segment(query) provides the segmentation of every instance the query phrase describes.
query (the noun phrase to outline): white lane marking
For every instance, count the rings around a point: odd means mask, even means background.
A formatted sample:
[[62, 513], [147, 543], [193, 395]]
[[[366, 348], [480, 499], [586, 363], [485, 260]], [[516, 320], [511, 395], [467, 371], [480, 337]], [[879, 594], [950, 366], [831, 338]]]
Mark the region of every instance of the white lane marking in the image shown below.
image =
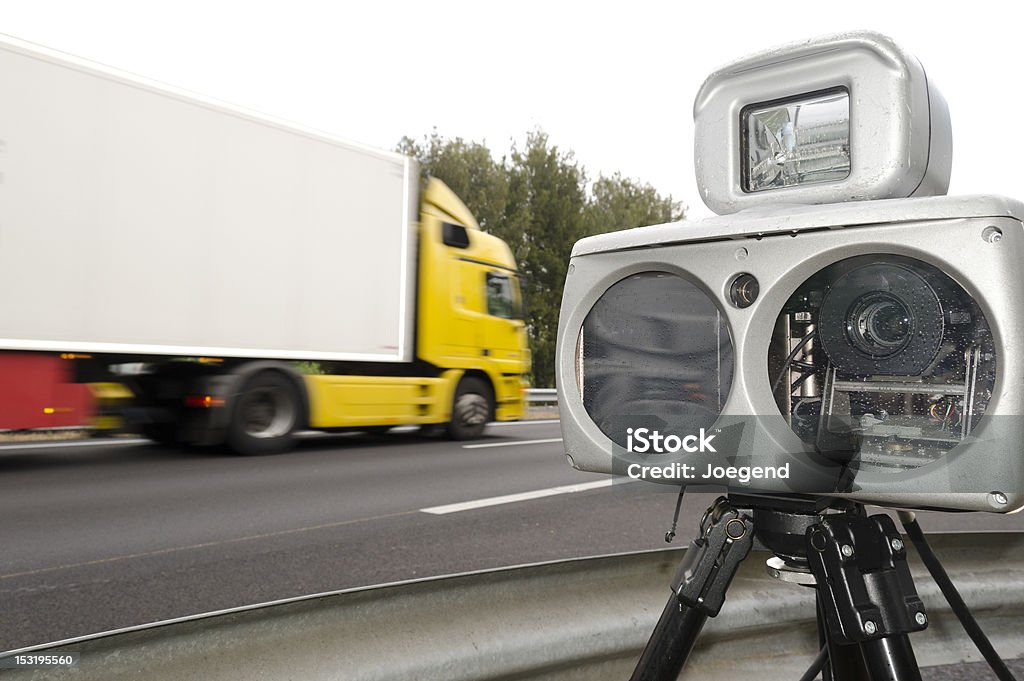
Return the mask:
[[541, 498], [590, 490], [610, 486], [614, 483], [614, 479], [609, 478], [591, 482], [562, 486], [494, 497], [419, 509], [424, 513], [440, 515], [493, 506]]
[[83, 441], [79, 440], [67, 441], [36, 442], [0, 445], [0, 450], [14, 450], [48, 448], [83, 447], [94, 446], [113, 446], [134, 445], [147, 443], [151, 443], [150, 440], [142, 438], [133, 438], [131, 439], [105, 440], [93, 440]]
[[492, 422], [488, 424], [488, 427], [519, 426], [524, 426], [559, 423], [560, 419], [544, 419], [528, 420], [499, 422]]
[[[102, 446], [117, 446], [139, 444], [151, 444], [151, 440], [144, 438], [131, 438], [129, 439], [61, 440], [18, 443], [0, 444], [0, 451], [11, 450], [49, 448]], [[559, 423], [559, 419], [546, 419], [544, 420], [529, 420], [510, 422], [492, 422], [487, 425], [490, 427], [523, 426]], [[338, 434], [318, 431], [300, 431], [297, 435], [303, 439], [314, 439], [320, 437], [336, 437]], [[419, 426], [397, 426], [391, 430], [395, 433], [415, 431]], [[481, 445], [468, 445], [469, 448], [480, 447], [500, 446], [508, 444], [520, 444], [519, 441], [514, 443], [501, 443]], [[545, 440], [541, 440], [534, 443], [549, 442]], [[522, 444], [528, 444], [525, 440]]]
[[562, 442], [563, 438], [548, 438], [550, 439], [526, 440], [494, 443], [490, 443], [463, 445], [462, 447], [468, 449], [484, 448], [510, 446], [553, 443], [556, 442]]

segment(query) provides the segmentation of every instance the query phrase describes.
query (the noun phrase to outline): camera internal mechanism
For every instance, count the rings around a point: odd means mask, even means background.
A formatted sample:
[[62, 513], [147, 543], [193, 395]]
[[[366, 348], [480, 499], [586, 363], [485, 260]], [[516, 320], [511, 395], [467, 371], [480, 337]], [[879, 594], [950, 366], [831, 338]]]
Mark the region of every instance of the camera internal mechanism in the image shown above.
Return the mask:
[[977, 425], [992, 395], [997, 365], [991, 331], [978, 304], [958, 283], [932, 265], [908, 257], [871, 255], [846, 259], [827, 267], [804, 282], [787, 301], [776, 322], [768, 356], [768, 370], [776, 403], [796, 434], [827, 457], [849, 463], [851, 467], [902, 470], [931, 463], [963, 441]]

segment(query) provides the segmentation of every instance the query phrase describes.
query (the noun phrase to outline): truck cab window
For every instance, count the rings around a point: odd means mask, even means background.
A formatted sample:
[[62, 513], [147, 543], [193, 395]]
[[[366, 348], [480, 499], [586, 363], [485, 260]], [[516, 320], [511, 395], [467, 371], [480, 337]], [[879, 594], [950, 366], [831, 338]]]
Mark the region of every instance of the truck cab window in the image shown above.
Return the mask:
[[486, 276], [487, 312], [491, 315], [508, 319], [515, 318], [517, 306], [511, 278], [506, 275], [488, 272]]

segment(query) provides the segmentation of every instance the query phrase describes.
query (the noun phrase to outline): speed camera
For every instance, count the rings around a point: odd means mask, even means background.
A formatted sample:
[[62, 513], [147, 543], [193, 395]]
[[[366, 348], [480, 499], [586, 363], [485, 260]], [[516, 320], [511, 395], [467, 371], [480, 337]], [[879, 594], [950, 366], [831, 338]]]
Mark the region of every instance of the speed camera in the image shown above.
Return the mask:
[[918, 62], [883, 35], [856, 32], [757, 54], [719, 70], [707, 79], [695, 100], [695, 173], [706, 204], [719, 215], [699, 222], [658, 225], [586, 238], [575, 245], [564, 290], [557, 348], [557, 376], [566, 454], [575, 468], [679, 485], [713, 485], [752, 494], [834, 496], [891, 506], [1007, 512], [1024, 507], [1024, 395], [1024, 280], [1018, 272], [1024, 257], [1024, 204], [994, 196], [946, 197], [953, 148], [946, 104]]

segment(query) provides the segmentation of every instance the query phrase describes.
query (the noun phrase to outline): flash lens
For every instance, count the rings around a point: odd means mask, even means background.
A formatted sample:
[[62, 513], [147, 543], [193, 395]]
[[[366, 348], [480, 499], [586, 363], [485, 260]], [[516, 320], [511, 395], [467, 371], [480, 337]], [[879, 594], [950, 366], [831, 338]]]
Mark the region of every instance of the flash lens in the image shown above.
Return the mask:
[[653, 271], [631, 275], [610, 286], [596, 302], [583, 322], [577, 342], [575, 374], [583, 405], [592, 420], [613, 442], [625, 447], [630, 429], [670, 423], [686, 432], [698, 432], [700, 428], [710, 428], [721, 414], [731, 386], [734, 367], [734, 352], [728, 326], [713, 296], [693, 282], [671, 273]]
[[748, 193], [801, 185], [839, 181], [849, 177], [851, 168], [850, 147], [850, 100], [848, 91], [840, 89], [772, 103], [753, 105], [745, 108], [741, 114], [743, 157], [745, 164], [743, 171], [743, 190]]

